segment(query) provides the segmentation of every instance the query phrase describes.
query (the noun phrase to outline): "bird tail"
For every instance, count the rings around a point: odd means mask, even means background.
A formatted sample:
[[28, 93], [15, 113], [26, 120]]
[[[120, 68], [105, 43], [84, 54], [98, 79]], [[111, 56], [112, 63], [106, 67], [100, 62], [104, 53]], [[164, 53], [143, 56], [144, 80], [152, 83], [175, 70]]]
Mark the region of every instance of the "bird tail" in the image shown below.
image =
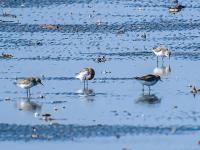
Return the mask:
[[76, 80], [77, 79], [79, 79], [79, 74], [77, 72], [75, 75]]

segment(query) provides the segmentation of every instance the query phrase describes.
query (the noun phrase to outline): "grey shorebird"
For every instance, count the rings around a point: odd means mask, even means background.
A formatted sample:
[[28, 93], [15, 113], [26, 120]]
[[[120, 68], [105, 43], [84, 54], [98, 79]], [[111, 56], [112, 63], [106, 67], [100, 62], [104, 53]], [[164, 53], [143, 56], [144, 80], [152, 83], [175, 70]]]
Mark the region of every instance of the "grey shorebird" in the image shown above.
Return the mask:
[[75, 78], [80, 79], [78, 80], [84, 81], [84, 90], [85, 88], [85, 81], [87, 85], [86, 84], [86, 88], [88, 88], [88, 80], [92, 80], [94, 78], [95, 74], [95, 72], [93, 68], [87, 67], [89, 68], [83, 68], [80, 72], [76, 74]]
[[31, 98], [30, 97], [30, 87], [31, 89], [34, 85], [35, 86], [39, 84], [43, 85], [40, 78], [36, 77], [27, 77], [23, 79], [19, 79], [16, 81], [16, 85], [19, 87], [27, 90], [27, 97]]
[[149, 75], [146, 75], [138, 77], [135, 77], [133, 78], [140, 82], [143, 86], [143, 92], [144, 90], [144, 85], [147, 86], [148, 86], [149, 90], [150, 93], [150, 87], [154, 85], [159, 81], [162, 81], [159, 75], [147, 74]]

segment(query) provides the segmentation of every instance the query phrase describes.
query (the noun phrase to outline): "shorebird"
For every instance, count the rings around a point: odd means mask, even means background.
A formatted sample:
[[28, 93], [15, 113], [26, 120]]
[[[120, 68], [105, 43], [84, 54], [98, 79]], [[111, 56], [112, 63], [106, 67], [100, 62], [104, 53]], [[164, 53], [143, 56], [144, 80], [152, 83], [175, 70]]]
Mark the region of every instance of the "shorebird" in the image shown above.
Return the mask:
[[53, 119], [49, 117], [51, 117], [51, 114], [47, 113], [45, 113], [43, 114], [42, 115], [43, 118], [42, 119], [46, 121], [51, 121]]
[[194, 86], [191, 85], [189, 86], [191, 89], [190, 93], [191, 92], [193, 95], [195, 99], [196, 94], [200, 92], [200, 89], [199, 89]]
[[23, 79], [19, 79], [16, 81], [16, 85], [19, 87], [27, 90], [27, 97], [30, 97], [30, 87], [31, 89], [34, 85], [35, 86], [39, 84], [43, 85], [40, 78], [36, 77], [27, 77]]
[[92, 80], [94, 78], [95, 74], [95, 72], [93, 68], [83, 68], [80, 72], [76, 74], [75, 78], [80, 79], [78, 80], [84, 81], [84, 90], [85, 88], [85, 81], [87, 85], [87, 89], [88, 87], [88, 80]]
[[8, 58], [12, 58], [14, 56], [12, 54], [2, 53], [2, 56], [1, 54], [0, 58], [6, 58], [4, 59]]
[[133, 78], [140, 82], [143, 86], [143, 92], [144, 90], [144, 85], [149, 87], [149, 93], [150, 91], [150, 86], [151, 86], [155, 85], [158, 81], [162, 81], [159, 75], [147, 74], [149, 75], [145, 75], [140, 77], [135, 77]]
[[161, 56], [162, 57], [162, 61], [164, 57], [168, 57], [170, 60], [171, 52], [168, 48], [160, 47], [155, 47], [152, 49], [153, 53], [157, 56], [157, 63], [158, 61], [158, 56]]
[[95, 60], [95, 62], [99, 63], [104, 62], [108, 61], [107, 60], [105, 56], [100, 57], [102, 56], [98, 56]]
[[181, 11], [184, 7], [185, 9], [185, 6], [178, 4], [177, 5], [173, 7], [169, 7], [169, 12], [171, 13], [175, 13]]

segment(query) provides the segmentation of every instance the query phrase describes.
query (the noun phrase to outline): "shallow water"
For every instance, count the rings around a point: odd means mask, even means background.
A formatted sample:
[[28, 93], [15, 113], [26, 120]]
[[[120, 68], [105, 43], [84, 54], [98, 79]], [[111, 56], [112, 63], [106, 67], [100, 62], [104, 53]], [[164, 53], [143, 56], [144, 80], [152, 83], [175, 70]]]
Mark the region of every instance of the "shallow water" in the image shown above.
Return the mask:
[[[198, 144], [200, 127], [199, 94], [191, 95], [189, 85], [194, 85], [200, 88], [198, 67], [200, 58], [199, 44], [200, 36], [199, 32], [200, 24], [199, 17], [200, 5], [197, 1], [187, 0], [179, 2], [187, 8], [175, 14], [168, 13], [168, 7], [174, 5], [173, 1], [156, 1], [147, 0], [121, 1], [117, 0], [101, 1], [48, 0], [39, 1], [2, 0], [0, 18], [0, 49], [2, 53], [11, 53], [14, 57], [10, 59], [1, 59], [0, 69], [0, 145], [8, 149], [15, 147], [19, 149], [26, 149], [32, 147], [53, 149], [66, 146], [73, 149], [104, 149], [108, 147], [115, 149], [129, 148], [148, 149], [152, 146], [156, 149], [178, 149], [182, 150], [199, 148]], [[14, 84], [16, 79], [28, 76], [40, 76], [44, 85], [31, 88], [31, 100], [27, 100], [25, 90], [19, 88]], [[147, 88], [142, 93], [142, 86], [132, 77], [149, 73], [162, 73], [162, 81], [153, 86], [150, 95]], [[83, 83], [73, 78], [80, 69], [89, 66], [95, 69], [95, 79], [89, 82], [89, 89], [83, 90]], [[154, 54], [150, 51], [154, 46], [167, 46], [172, 52], [172, 59], [165, 58], [163, 64], [160, 58], [158, 67]], [[105, 56], [107, 60], [105, 63], [97, 63], [93, 60], [99, 56]], [[58, 29], [43, 29], [42, 24], [58, 25]], [[51, 120], [44, 120], [42, 116], [45, 112], [51, 114]], [[10, 15], [5, 16], [5, 12]]]

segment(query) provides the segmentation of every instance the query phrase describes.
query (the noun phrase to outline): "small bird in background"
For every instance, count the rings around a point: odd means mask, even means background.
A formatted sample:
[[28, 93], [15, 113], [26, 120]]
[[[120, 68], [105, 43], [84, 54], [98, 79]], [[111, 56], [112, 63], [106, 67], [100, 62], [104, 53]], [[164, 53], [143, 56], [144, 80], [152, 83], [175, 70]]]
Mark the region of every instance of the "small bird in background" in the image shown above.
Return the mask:
[[160, 47], [155, 47], [152, 49], [153, 53], [157, 56], [157, 65], [158, 63], [158, 56], [161, 56], [162, 57], [162, 61], [164, 57], [168, 57], [170, 60], [171, 52], [168, 48]]
[[190, 91], [193, 95], [195, 99], [196, 94], [200, 92], [200, 89], [198, 88], [194, 85], [189, 85], [189, 88], [192, 90]]
[[94, 61], [98, 63], [103, 63], [101, 62], [105, 63], [107, 60], [105, 56], [100, 57], [102, 56], [98, 56]]
[[27, 97], [30, 98], [30, 87], [31, 89], [34, 85], [35, 86], [39, 84], [43, 85], [40, 78], [36, 77], [27, 77], [23, 79], [19, 79], [16, 81], [16, 85], [19, 87], [27, 90]]
[[169, 7], [169, 12], [174, 14], [181, 11], [184, 7], [185, 8], [186, 7], [180, 4], [175, 5], [177, 6], [173, 6]]
[[149, 75], [146, 75], [138, 77], [135, 77], [133, 78], [140, 82], [143, 86], [143, 92], [144, 90], [144, 85], [149, 87], [149, 93], [150, 91], [150, 86], [151, 86], [155, 85], [158, 81], [162, 81], [159, 75], [147, 74]]
[[[88, 68], [90, 67], [86, 68], [83, 68], [80, 72], [76, 74], [75, 78], [80, 79], [78, 80], [84, 81], [84, 90], [86, 86], [87, 89], [88, 87], [88, 80], [92, 80], [94, 78], [95, 74], [95, 72], [93, 68]], [[87, 85], [85, 85], [85, 81], [86, 83]]]

